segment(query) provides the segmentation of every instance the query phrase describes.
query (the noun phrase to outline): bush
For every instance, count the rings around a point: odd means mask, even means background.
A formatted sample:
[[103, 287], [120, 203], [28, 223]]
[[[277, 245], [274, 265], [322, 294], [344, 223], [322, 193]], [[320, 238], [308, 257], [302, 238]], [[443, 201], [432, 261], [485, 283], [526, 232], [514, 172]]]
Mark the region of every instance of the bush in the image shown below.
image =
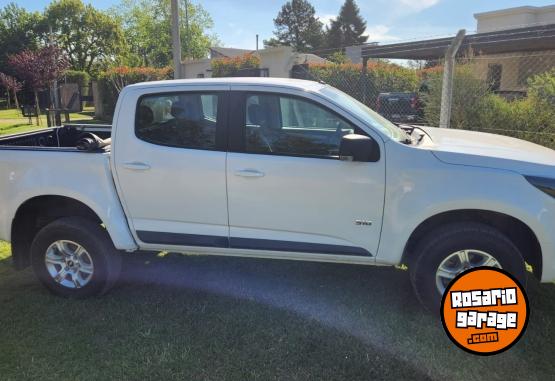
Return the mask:
[[553, 68], [549, 71], [535, 76], [530, 78], [528, 82], [529, 86], [529, 94], [530, 98], [536, 102], [542, 103], [546, 103], [546, 107], [547, 106], [555, 107], [555, 68]]
[[74, 70], [66, 70], [63, 75], [65, 82], [70, 83], [77, 83], [81, 88], [88, 87], [91, 79], [90, 75], [87, 72]]
[[228, 77], [237, 75], [241, 70], [255, 69], [259, 68], [260, 64], [260, 57], [248, 53], [241, 56], [230, 58], [223, 58], [213, 59], [211, 63], [212, 73], [212, 77]]
[[[555, 149], [555, 69], [535, 76], [529, 79], [528, 97], [520, 100], [508, 100], [489, 91], [487, 83], [473, 75], [470, 66], [461, 65], [456, 69], [454, 81], [453, 100], [451, 123], [451, 128], [467, 129], [506, 135], [526, 140]], [[438, 126], [441, 100], [442, 72], [437, 72], [430, 75], [427, 85], [428, 93], [423, 94], [425, 117], [429, 125]]]
[[[451, 115], [451, 128], [474, 130], [480, 128], [479, 117], [482, 107], [484, 107], [483, 98], [490, 94], [487, 83], [475, 76], [470, 66], [466, 65], [461, 65], [456, 68], [454, 77], [453, 88], [453, 95]], [[440, 118], [443, 77], [443, 70], [437, 70], [428, 75], [427, 86], [427, 92], [420, 95], [424, 104], [424, 114], [427, 123], [433, 126], [439, 126]]]
[[169, 67], [165, 68], [139, 67], [132, 67], [122, 66], [108, 69], [100, 74], [98, 78], [98, 86], [106, 120], [111, 119], [113, 115], [118, 96], [120, 92], [125, 86], [136, 83], [159, 80], [171, 79], [173, 74], [173, 69]]
[[350, 62], [349, 59], [345, 53], [341, 51], [336, 51], [326, 57], [326, 59], [334, 63], [339, 64], [345, 64]]
[[526, 140], [552, 148], [555, 148], [555, 112], [552, 106], [546, 107], [547, 103], [544, 98], [539, 99], [532, 96], [524, 99], [512, 101], [508, 101], [497, 95], [492, 94], [484, 98], [480, 109], [479, 118], [477, 129], [482, 131], [506, 135]]
[[363, 73], [361, 64], [318, 64], [309, 66], [309, 74], [312, 79], [320, 80], [339, 89], [371, 107], [374, 107], [379, 93], [386, 92], [413, 92], [418, 88], [419, 80], [419, 76], [415, 70], [386, 62], [370, 62], [367, 66], [367, 71], [365, 76]]

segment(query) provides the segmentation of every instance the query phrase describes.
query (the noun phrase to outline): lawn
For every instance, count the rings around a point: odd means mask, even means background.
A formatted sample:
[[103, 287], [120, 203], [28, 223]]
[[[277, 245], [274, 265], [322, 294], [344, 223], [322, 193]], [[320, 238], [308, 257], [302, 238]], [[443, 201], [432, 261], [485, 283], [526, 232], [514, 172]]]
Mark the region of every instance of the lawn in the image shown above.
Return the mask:
[[[21, 133], [47, 127], [46, 115], [41, 115], [40, 120], [42, 121], [40, 126], [36, 126], [36, 119], [32, 117], [32, 124], [29, 124], [28, 118], [22, 117], [20, 110], [14, 109], [0, 110], [0, 136], [3, 135]], [[70, 121], [73, 123], [107, 123], [105, 122], [94, 119], [94, 108], [90, 107], [86, 107], [81, 113], [70, 113]]]
[[305, 380], [442, 379], [457, 380], [480, 379], [552, 379], [555, 372], [553, 357], [555, 350], [555, 286], [530, 284], [531, 318], [527, 331], [521, 341], [508, 352], [492, 357], [478, 357], [463, 352], [448, 340], [438, 320], [422, 310], [413, 295], [406, 272], [393, 269], [343, 265], [210, 257], [170, 255], [129, 254], [125, 257], [122, 279], [116, 289], [104, 297], [85, 301], [72, 301], [54, 297], [38, 285], [30, 271], [16, 272], [10, 268], [9, 245], [0, 243], [0, 378], [4, 380], [40, 379], [119, 380], [179, 379], [184, 380]]

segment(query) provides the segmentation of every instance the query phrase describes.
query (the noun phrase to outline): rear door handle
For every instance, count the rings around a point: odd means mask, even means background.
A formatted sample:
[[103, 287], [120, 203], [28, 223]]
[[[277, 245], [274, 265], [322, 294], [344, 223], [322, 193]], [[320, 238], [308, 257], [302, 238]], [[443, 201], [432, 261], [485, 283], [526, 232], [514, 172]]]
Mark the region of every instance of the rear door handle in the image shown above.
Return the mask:
[[142, 171], [150, 169], [150, 167], [148, 164], [140, 162], [127, 162], [123, 164], [123, 166], [124, 168], [132, 170], [137, 170], [139, 171], [144, 170]]
[[266, 175], [262, 172], [254, 169], [243, 169], [235, 171], [235, 175], [237, 176], [246, 177], [263, 177]]

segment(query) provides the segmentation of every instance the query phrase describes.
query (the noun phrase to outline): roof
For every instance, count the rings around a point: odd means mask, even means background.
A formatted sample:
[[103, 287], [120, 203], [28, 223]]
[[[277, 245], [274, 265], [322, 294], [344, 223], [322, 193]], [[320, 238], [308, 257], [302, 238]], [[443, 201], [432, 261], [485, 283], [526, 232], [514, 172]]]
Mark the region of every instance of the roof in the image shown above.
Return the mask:
[[304, 63], [318, 64], [322, 64], [329, 63], [330, 61], [324, 58], [314, 54], [308, 53], [298, 53], [298, 61]]
[[252, 50], [243, 49], [231, 48], [217, 47], [213, 47], [209, 49], [212, 51], [210, 52], [215, 52], [221, 55], [226, 57], [231, 58], [251, 53], [254, 51]]
[[[466, 36], [459, 50], [459, 54], [465, 54], [470, 47], [476, 54], [493, 54], [551, 50], [555, 50], [555, 24], [544, 25], [475, 34]], [[444, 38], [375, 46], [369, 45], [362, 47], [362, 58], [418, 59], [427, 60], [442, 58], [454, 37]]]
[[154, 81], [138, 83], [126, 86], [130, 88], [144, 88], [162, 86], [191, 85], [232, 85], [274, 86], [279, 87], [284, 87], [301, 90], [309, 90], [316, 91], [328, 85], [314, 81], [286, 78], [260, 77], [223, 77], [221, 78], [182, 79], [174, 80]]
[[494, 17], [507, 15], [520, 14], [531, 13], [535, 14], [543, 12], [550, 12], [555, 11], [555, 3], [554, 5], [540, 6], [525, 6], [509, 8], [504, 9], [485, 12], [478, 13], [474, 14], [475, 19]]

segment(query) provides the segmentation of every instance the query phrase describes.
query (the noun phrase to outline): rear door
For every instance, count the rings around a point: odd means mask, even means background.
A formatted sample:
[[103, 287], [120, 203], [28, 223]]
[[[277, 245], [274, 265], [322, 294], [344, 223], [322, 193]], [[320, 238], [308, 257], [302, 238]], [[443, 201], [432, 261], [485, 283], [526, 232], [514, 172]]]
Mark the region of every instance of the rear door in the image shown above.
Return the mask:
[[119, 193], [136, 237], [143, 248], [165, 248], [171, 246], [189, 247], [193, 246], [228, 247], [228, 223], [226, 185], [225, 178], [227, 139], [226, 135], [228, 86], [188, 86], [171, 88], [164, 92], [150, 93], [145, 90], [128, 93], [122, 110], [134, 110], [127, 115], [118, 115], [114, 160]]
[[380, 161], [368, 163], [339, 161], [339, 144], [343, 135], [350, 133], [366, 134], [359, 126], [343, 117], [323, 101], [302, 93], [261, 92], [237, 87], [237, 91], [232, 91], [233, 101], [230, 128], [230, 152], [228, 156], [227, 175], [230, 233], [230, 248], [263, 251], [269, 256], [283, 255], [317, 256], [330, 259], [347, 256], [370, 259], [377, 251], [380, 232], [384, 198], [385, 162], [382, 142], [377, 140], [382, 152]]

